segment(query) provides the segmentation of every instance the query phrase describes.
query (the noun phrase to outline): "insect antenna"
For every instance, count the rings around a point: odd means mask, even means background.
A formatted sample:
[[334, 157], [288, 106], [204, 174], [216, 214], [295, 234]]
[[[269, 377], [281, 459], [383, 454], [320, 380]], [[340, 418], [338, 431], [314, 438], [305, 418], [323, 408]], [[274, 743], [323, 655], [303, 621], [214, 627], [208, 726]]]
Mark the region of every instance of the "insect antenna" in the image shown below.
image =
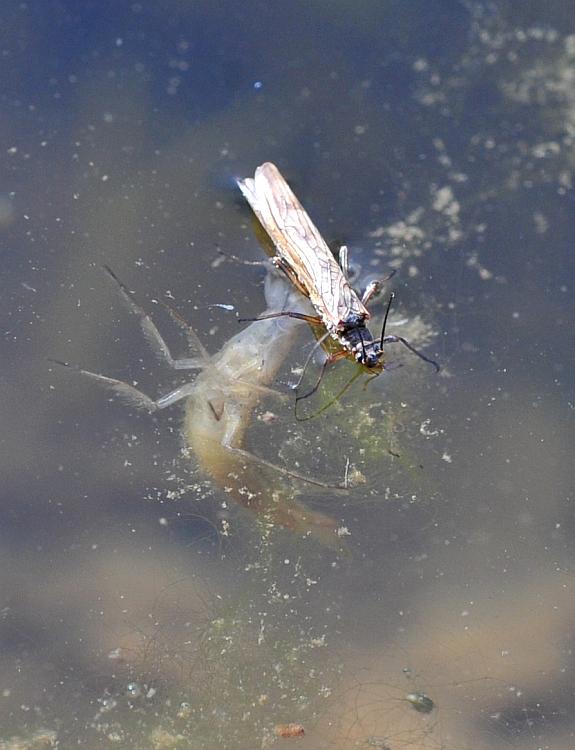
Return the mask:
[[381, 335], [380, 338], [380, 349], [384, 348], [383, 347], [386, 326], [391, 306], [395, 296], [394, 291], [390, 295], [389, 301], [386, 310], [383, 322]]
[[427, 357], [420, 352], [408, 341], [404, 338], [400, 336], [394, 335], [387, 335], [383, 340], [384, 343], [401, 343], [413, 353], [421, 359], [427, 363], [433, 366], [437, 373], [440, 371], [440, 367], [437, 362]]
[[439, 372], [440, 368], [437, 362], [427, 357], [420, 352], [408, 341], [403, 337], [395, 335], [391, 335], [385, 336], [385, 331], [389, 313], [395, 294], [392, 292], [388, 303], [382, 327], [382, 331], [380, 341], [380, 349], [383, 349], [384, 343], [401, 343], [413, 353], [421, 359], [435, 368], [436, 372]]

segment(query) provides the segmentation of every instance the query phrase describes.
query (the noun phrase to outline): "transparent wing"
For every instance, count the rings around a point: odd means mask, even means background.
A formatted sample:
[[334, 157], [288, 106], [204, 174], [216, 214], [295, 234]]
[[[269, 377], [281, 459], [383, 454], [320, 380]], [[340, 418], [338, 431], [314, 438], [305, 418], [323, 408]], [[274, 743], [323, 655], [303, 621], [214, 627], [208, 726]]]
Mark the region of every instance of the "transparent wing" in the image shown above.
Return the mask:
[[292, 269], [325, 323], [337, 328], [353, 314], [369, 319], [369, 313], [350, 285], [322, 236], [276, 166], [268, 162], [257, 168], [254, 179], [237, 180], [239, 187], [276, 247], [278, 254]]

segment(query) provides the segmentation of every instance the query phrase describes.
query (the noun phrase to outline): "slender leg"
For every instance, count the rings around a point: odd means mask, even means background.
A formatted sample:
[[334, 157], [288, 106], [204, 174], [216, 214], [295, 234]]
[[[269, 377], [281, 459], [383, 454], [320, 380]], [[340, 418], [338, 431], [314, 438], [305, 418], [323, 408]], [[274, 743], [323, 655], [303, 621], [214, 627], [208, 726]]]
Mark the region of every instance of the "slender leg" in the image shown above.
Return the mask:
[[375, 280], [368, 284], [363, 293], [361, 300], [362, 304], [367, 305], [371, 298], [379, 292], [381, 288], [381, 281]]
[[233, 254], [227, 252], [218, 247], [216, 249], [219, 255], [226, 259], [242, 265], [266, 267], [270, 261], [264, 260], [249, 260], [243, 259]]
[[328, 356], [324, 361], [321, 369], [320, 374], [313, 388], [307, 393], [303, 396], [296, 396], [296, 408], [298, 402], [302, 400], [306, 399], [315, 393], [319, 387], [322, 379], [329, 364], [341, 358], [339, 352], [334, 355]]
[[330, 335], [328, 331], [316, 341], [309, 354], [306, 360], [302, 369], [302, 373], [297, 382], [293, 387], [294, 390], [297, 390], [300, 386], [302, 382], [306, 370], [313, 356], [316, 351]]
[[348, 253], [348, 249], [346, 245], [342, 245], [339, 249], [338, 258], [338, 262], [343, 273], [347, 280], [349, 274]]
[[319, 317], [288, 311], [272, 313], [253, 318], [238, 319], [238, 322], [251, 322], [280, 317], [288, 317], [305, 321], [313, 325], [321, 325], [323, 321]]
[[369, 283], [363, 293], [361, 302], [366, 305], [372, 297], [380, 291], [383, 284], [389, 280], [398, 272], [395, 268], [385, 277], [381, 279], [375, 280]]
[[309, 292], [301, 283], [296, 273], [286, 260], [277, 255], [272, 258], [272, 263], [274, 267], [281, 271], [286, 275], [288, 279], [306, 298], [309, 297]]
[[[297, 402], [296, 404], [295, 415], [297, 421], [302, 422], [310, 420], [317, 417], [327, 410], [342, 397], [351, 386], [363, 373], [363, 369], [358, 369], [357, 371], [332, 399], [327, 402], [315, 412], [306, 416], [300, 417], [297, 412]], [[343, 485], [347, 486], [347, 482], [345, 480]]]
[[289, 395], [275, 389], [265, 386], [260, 385], [244, 380], [241, 378], [232, 378], [232, 382], [245, 386], [252, 391], [263, 394], [261, 396], [268, 396], [276, 398], [284, 402], [289, 400]]
[[[197, 358], [190, 358], [174, 359], [168, 347], [151, 318], [133, 299], [128, 289], [108, 266], [104, 266], [104, 269], [118, 287], [120, 294], [132, 313], [137, 317], [146, 339], [160, 360], [164, 362], [172, 368], [177, 370], [200, 369], [205, 366], [205, 362]], [[207, 353], [200, 343], [200, 353], [202, 357], [207, 358]]]
[[343, 484], [333, 484], [327, 483], [304, 476], [292, 471], [276, 465], [241, 448], [236, 447], [228, 443], [224, 442], [223, 447], [236, 455], [240, 456], [248, 462], [257, 464], [268, 468], [283, 475], [300, 482], [328, 489], [343, 491], [348, 490]]
[[162, 301], [159, 302], [170, 315], [174, 321], [185, 333], [191, 346], [200, 353], [201, 357], [205, 360], [206, 364], [210, 361], [211, 357], [201, 342], [196, 332], [189, 322], [173, 307]]
[[389, 335], [382, 338], [382, 344], [391, 343], [401, 343], [413, 353], [421, 359], [431, 365], [435, 368], [436, 372], [439, 372], [440, 368], [437, 362], [427, 357], [420, 352], [404, 338], [400, 336], [394, 335]]
[[121, 400], [128, 404], [152, 413], [156, 411], [167, 407], [191, 395], [194, 389], [194, 383], [188, 383], [181, 386], [156, 400], [151, 398], [131, 384], [77, 367], [68, 363], [52, 359], [50, 361], [73, 370], [82, 375], [88, 377], [113, 391]]

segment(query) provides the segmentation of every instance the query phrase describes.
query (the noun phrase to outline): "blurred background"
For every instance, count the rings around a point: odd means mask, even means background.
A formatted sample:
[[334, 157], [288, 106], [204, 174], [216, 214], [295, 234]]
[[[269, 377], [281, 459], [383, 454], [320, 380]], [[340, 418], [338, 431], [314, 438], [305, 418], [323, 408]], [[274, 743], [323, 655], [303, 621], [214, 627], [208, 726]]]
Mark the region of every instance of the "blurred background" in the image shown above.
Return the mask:
[[[0, 508], [0, 748], [260, 748], [293, 741], [304, 749], [572, 749], [575, 724], [573, 552], [574, 332], [575, 17], [569, 0], [415, 0], [272, 2], [5, 0], [1, 33], [0, 210], [2, 357], [0, 384], [2, 500]], [[264, 527], [255, 515], [235, 506], [183, 450], [179, 406], [151, 416], [126, 407], [90, 380], [48, 361], [51, 357], [133, 383], [154, 398], [186, 380], [160, 366], [101, 266], [107, 263], [135, 294], [181, 356], [187, 344], [159, 303], [172, 304], [191, 323], [209, 352], [216, 353], [239, 329], [237, 318], [258, 315], [265, 307], [262, 269], [223, 262], [218, 249], [252, 260], [263, 257], [250, 214], [233, 181], [266, 160], [276, 162], [330, 244], [347, 243], [357, 284], [398, 271], [387, 287], [397, 292], [393, 332], [408, 334], [443, 367], [439, 375], [398, 346], [388, 351], [394, 366], [368, 385], [361, 377], [332, 408], [305, 422], [295, 420], [292, 403], [260, 402], [246, 440], [253, 452], [334, 483], [348, 470], [365, 480], [347, 495], [302, 492], [301, 501], [337, 522], [345, 548], [325, 548], [313, 537]], [[351, 363], [334, 367], [306, 413], [322, 407], [355, 372]], [[303, 330], [300, 348], [289, 353], [275, 387], [288, 393], [313, 338]], [[277, 724], [301, 723], [305, 738], [276, 738]], [[376, 331], [387, 297], [372, 304]]]

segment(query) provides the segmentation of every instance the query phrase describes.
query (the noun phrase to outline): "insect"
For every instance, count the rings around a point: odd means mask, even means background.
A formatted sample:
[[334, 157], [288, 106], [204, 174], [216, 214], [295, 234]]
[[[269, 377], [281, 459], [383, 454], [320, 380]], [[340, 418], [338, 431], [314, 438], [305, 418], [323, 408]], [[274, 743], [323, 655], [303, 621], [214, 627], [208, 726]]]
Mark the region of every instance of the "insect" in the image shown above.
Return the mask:
[[273, 242], [277, 253], [273, 262], [311, 302], [317, 314], [313, 316], [294, 311], [276, 312], [273, 316], [287, 316], [302, 319], [315, 326], [322, 325], [326, 333], [319, 339], [320, 344], [330, 337], [336, 341], [338, 346], [335, 351], [329, 352], [324, 368], [330, 363], [345, 357], [355, 361], [374, 374], [379, 374], [384, 368], [384, 344], [400, 343], [438, 371], [438, 364], [421, 353], [402, 336], [384, 334], [393, 295], [389, 300], [382, 327], [381, 335], [375, 340], [366, 325], [371, 315], [366, 305], [381, 288], [381, 281], [370, 281], [360, 298], [348, 281], [348, 253], [346, 245], [341, 247], [337, 261], [320, 233], [276, 166], [269, 161], [257, 167], [254, 178], [238, 179], [237, 184], [263, 227]]
[[[264, 396], [286, 398], [269, 387], [295, 340], [298, 326], [297, 321], [272, 319], [263, 324], [252, 324], [235, 335], [215, 355], [209, 355], [193, 329], [174, 310], [169, 310], [177, 323], [184, 328], [196, 356], [175, 360], [153, 320], [134, 300], [130, 292], [111, 270], [105, 269], [116, 285], [124, 301], [137, 319], [146, 337], [161, 361], [176, 370], [199, 370], [197, 377], [158, 399], [153, 399], [129, 383], [75, 367], [73, 369], [106, 387], [127, 403], [149, 412], [155, 412], [182, 400], [185, 405], [183, 435], [186, 448], [194, 454], [201, 469], [236, 501], [267, 521], [317, 538], [323, 543], [339, 548], [335, 520], [326, 515], [309, 509], [295, 497], [296, 493], [285, 481], [274, 487], [270, 479], [270, 473], [321, 487], [342, 488], [302, 476], [257, 456], [245, 448], [245, 436], [258, 403]], [[269, 312], [281, 310], [285, 304], [305, 312], [307, 303], [298, 292], [287, 284], [284, 278], [273, 269], [265, 278], [264, 289]]]
[[287, 724], [279, 724], [274, 727], [274, 733], [277, 737], [286, 738], [293, 738], [302, 737], [306, 734], [303, 725], [295, 723], [289, 723]]

